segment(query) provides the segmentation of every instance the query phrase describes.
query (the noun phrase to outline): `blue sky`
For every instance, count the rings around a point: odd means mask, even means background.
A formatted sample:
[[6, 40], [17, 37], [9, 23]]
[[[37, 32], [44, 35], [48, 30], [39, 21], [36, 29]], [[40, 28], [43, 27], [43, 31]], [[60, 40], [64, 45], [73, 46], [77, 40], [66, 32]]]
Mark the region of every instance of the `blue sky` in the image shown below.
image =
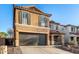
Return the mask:
[[[20, 4], [18, 5], [17, 3], [17, 6], [32, 6], [30, 5], [35, 6], [39, 9], [45, 12], [46, 13], [52, 14], [51, 20], [53, 20], [62, 24], [66, 24], [79, 25], [79, 4], [37, 4], [39, 5], [35, 4]], [[13, 5], [11, 4], [0, 4], [0, 31], [6, 32], [9, 28], [12, 28], [13, 24]]]

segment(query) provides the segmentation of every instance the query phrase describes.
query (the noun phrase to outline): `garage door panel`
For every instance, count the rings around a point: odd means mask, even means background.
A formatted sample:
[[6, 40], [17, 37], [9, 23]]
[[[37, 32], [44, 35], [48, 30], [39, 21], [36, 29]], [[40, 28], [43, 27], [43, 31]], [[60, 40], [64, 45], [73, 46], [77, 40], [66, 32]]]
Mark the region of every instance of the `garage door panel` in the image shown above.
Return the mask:
[[20, 45], [35, 45], [35, 43], [37, 43], [38, 36], [36, 35], [27, 34], [23, 33], [20, 33]]
[[19, 42], [20, 40], [20, 45], [23, 46], [28, 45], [29, 47], [29, 45], [33, 46], [38, 45], [45, 45], [46, 43], [46, 35], [38, 34], [25, 33], [19, 33], [19, 38], [20, 38]]
[[46, 35], [39, 35], [39, 40], [38, 45], [46, 45]]

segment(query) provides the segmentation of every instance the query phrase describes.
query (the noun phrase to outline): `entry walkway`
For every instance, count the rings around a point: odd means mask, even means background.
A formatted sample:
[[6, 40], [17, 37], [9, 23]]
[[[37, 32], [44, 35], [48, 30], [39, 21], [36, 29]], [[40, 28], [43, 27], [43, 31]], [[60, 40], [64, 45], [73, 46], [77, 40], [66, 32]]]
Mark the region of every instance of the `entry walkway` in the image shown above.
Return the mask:
[[62, 50], [57, 48], [45, 46], [22, 46], [20, 47], [23, 54], [73, 54], [67, 51]]

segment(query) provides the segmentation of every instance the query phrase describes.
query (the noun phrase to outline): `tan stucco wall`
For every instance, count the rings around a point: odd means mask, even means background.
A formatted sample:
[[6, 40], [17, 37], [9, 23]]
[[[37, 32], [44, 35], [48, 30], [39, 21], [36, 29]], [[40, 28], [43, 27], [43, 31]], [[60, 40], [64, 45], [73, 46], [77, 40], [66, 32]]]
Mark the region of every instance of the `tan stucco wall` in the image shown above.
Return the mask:
[[[15, 20], [16, 18], [15, 23], [19, 23], [19, 18], [17, 17], [19, 17], [18, 13], [22, 11], [24, 12], [28, 12], [31, 16], [30, 19], [31, 17], [31, 25], [36, 26], [38, 26], [39, 19], [39, 15], [41, 14], [32, 13], [29, 11], [25, 11], [16, 9], [15, 12], [15, 16], [16, 14], [15, 18]], [[48, 17], [46, 15], [46, 18], [50, 19]], [[48, 21], [48, 26], [49, 24], [49, 20]]]
[[[39, 14], [31, 13], [27, 11], [23, 11], [26, 12], [30, 13], [31, 17], [31, 25], [27, 25], [19, 24], [19, 20], [18, 16], [19, 18], [18, 14], [20, 14], [17, 12], [22, 11], [22, 10], [15, 9], [15, 20], [14, 24], [15, 28], [14, 26], [15, 34], [15, 40], [16, 38], [15, 42], [15, 46], [19, 46], [19, 32], [23, 32], [34, 33], [38, 33], [47, 34], [47, 43], [49, 46], [49, 31], [50, 29], [46, 27], [42, 27], [38, 26], [39, 16]], [[48, 19], [48, 24], [49, 24], [49, 20]], [[47, 15], [46, 17], [48, 18]], [[49, 26], [49, 25], [48, 25], [48, 26]]]

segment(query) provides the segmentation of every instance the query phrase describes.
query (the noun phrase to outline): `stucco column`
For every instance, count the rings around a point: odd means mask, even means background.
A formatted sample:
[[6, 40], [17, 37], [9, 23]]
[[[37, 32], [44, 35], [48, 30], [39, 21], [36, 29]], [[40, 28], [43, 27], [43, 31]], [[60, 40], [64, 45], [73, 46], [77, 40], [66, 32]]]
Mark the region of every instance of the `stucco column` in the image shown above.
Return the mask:
[[74, 37], [74, 40], [75, 46], [78, 46], [77, 41], [77, 37]]
[[64, 45], [64, 35], [61, 35], [62, 45]]
[[51, 35], [52, 46], [53, 44], [54, 46], [54, 35]]
[[16, 34], [15, 39], [15, 46], [19, 46], [19, 32], [17, 31], [14, 33]]
[[50, 41], [49, 34], [47, 34], [47, 45], [50, 46]]

